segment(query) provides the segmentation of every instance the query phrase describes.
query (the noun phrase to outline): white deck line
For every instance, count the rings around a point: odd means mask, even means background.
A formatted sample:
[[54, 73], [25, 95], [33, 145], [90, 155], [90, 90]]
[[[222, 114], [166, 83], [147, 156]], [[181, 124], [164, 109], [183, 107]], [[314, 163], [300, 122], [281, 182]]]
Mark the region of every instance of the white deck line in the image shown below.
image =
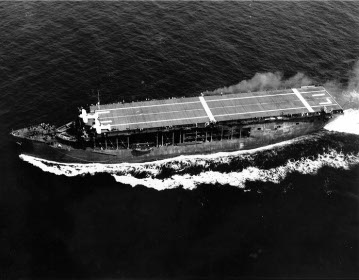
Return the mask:
[[[165, 106], [169, 106], [182, 104], [189, 104], [198, 103], [201, 101], [192, 101], [190, 102], [181, 102], [165, 104], [161, 104], [147, 105], [130, 107], [118, 108], [113, 108], [100, 110], [96, 110], [94, 111], [100, 113], [104, 112], [104, 113], [108, 111], [119, 110], [131, 109], [140, 108], [152, 107]], [[290, 92], [289, 93], [275, 94], [264, 95], [254, 96], [242, 97], [226, 98], [211, 100], [207, 100], [206, 103], [211, 102], [224, 101], [229, 100], [246, 99], [262, 97], [280, 96], [285, 95], [292, 95], [295, 93]]]
[[303, 93], [310, 93], [321, 92], [325, 91], [323, 88], [323, 90], [315, 91], [299, 92], [302, 94]]
[[250, 112], [234, 113], [228, 114], [214, 115], [217, 117], [223, 116], [238, 115], [248, 114], [257, 113], [269, 112], [282, 111], [286, 110], [303, 109], [307, 107], [296, 107], [294, 108], [277, 109], [272, 110], [268, 110], [254, 111]]
[[[283, 101], [285, 102], [272, 103], [274, 102], [257, 103], [245, 104], [241, 104], [242, 107], [247, 107], [255, 105], [261, 105], [272, 104], [270, 105], [276, 104], [287, 103], [287, 101]], [[211, 109], [213, 110], [216, 109], [231, 108], [234, 107], [238, 107], [238, 105], [229, 105], [227, 106], [212, 107]], [[293, 102], [300, 102], [300, 100], [293, 100]]]
[[205, 101], [208, 102], [206, 103], [211, 102], [224, 101], [229, 100], [246, 99], [262, 97], [278, 96], [287, 95], [291, 95], [295, 94], [291, 92], [289, 93], [277, 94], [267, 95], [253, 96], [243, 97], [227, 98], [217, 99], [209, 100]]
[[100, 111], [96, 110], [97, 113], [100, 114], [106, 114], [111, 112], [107, 110], [105, 111]]
[[200, 100], [203, 107], [207, 114], [207, 115], [211, 122], [216, 122], [216, 121], [206, 102], [203, 96], [200, 96], [199, 99]]
[[308, 109], [309, 112], [314, 112], [314, 110], [312, 108], [299, 92], [297, 89], [292, 88], [292, 90], [302, 102], [304, 106]]
[[335, 104], [336, 104], [340, 107], [342, 108], [332, 95], [328, 92], [327, 91], [325, 88], [325, 92], [331, 97]]
[[314, 97], [319, 96], [325, 96], [327, 94], [323, 93], [321, 94], [315, 94], [311, 95]]
[[[233, 115], [242, 114], [246, 114], [257, 113], [266, 112], [275, 111], [282, 110], [280, 111], [286, 110], [299, 109], [303, 109], [307, 107], [297, 107], [295, 108], [291, 108], [279, 109], [269, 110], [257, 111], [247, 112], [239, 113], [227, 114], [215, 115], [216, 117], [221, 116]], [[320, 105], [315, 105], [317, 106], [311, 106], [312, 108], [319, 107], [324, 107]], [[331, 104], [328, 106], [339, 106], [336, 104]]]
[[[328, 104], [327, 107], [332, 106], [340, 106], [337, 104]], [[317, 106], [312, 106], [312, 108], [319, 107], [324, 107], [321, 105], [315, 105]]]
[[130, 123], [120, 124], [110, 125], [111, 127], [116, 126], [124, 126], [131, 125], [152, 123], [163, 122], [175, 121], [180, 120], [186, 120], [190, 119], [190, 120], [194, 119], [203, 118], [208, 118], [207, 114], [206, 116], [195, 117], [187, 118], [172, 119], [160, 120], [152, 121], [142, 122]]
[[[96, 110], [95, 108], [95, 112], [102, 113], [109, 113], [109, 111], [120, 110], [132, 109], [139, 108], [153, 107], [164, 106], [170, 106], [182, 104], [188, 104], [199, 103], [199, 101], [192, 101], [190, 102], [180, 102], [165, 104], [158, 104], [150, 105], [136, 106], [130, 107], [116, 108], [102, 109]], [[229, 100], [243, 99], [247, 99], [261, 97], [281, 96], [284, 95], [290, 95], [294, 94], [291, 92], [287, 92], [289, 93], [272, 94], [264, 95], [252, 96], [244, 97], [226, 98], [210, 100], [205, 101], [208, 102], [213, 102]], [[323, 90], [316, 91], [302, 92], [299, 93], [310, 93], [321, 92], [325, 91], [326, 92], [330, 95], [325, 89]]]
[[[145, 113], [139, 114], [125, 115], [121, 116], [105, 117], [101, 117], [100, 120], [113, 119], [125, 118], [130, 117], [137, 116], [141, 115], [142, 116], [159, 115], [170, 114], [178, 112], [183, 112], [183, 110], [178, 110], [174, 111], [162, 112], [149, 113], [143, 114]], [[254, 103], [241, 105], [244, 107], [248, 107], [253, 105], [257, 105], [274, 104], [271, 102], [268, 102], [264, 103]], [[227, 106], [212, 107], [211, 110], [218, 109], [229, 108], [238, 107], [238, 105], [231, 105]], [[203, 108], [198, 108], [200, 109], [196, 109], [190, 110], [191, 112], [196, 111], [201, 111], [205, 109]], [[300, 102], [300, 100], [293, 100], [296, 102]]]
[[192, 101], [190, 102], [179, 102], [175, 103], [161, 104], [147, 105], [139, 106], [129, 107], [117, 108], [113, 108], [102, 110], [95, 110], [95, 112], [101, 113], [103, 111], [108, 111], [121, 110], [130, 109], [141, 108], [152, 107], [165, 106], [169, 106], [182, 104], [187, 104], [200, 103], [200, 101]]
[[103, 120], [105, 121], [100, 120], [101, 124], [108, 123], [112, 123], [112, 120]]
[[329, 98], [326, 98], [327, 102], [322, 102], [318, 104], [324, 105], [328, 105], [333, 103], [332, 102]]
[[[180, 120], [188, 119], [205, 118], [209, 116], [201, 116], [199, 117], [186, 118], [176, 119], [171, 119], [154, 121], [146, 122], [129, 123], [121, 124], [109, 125], [112, 127], [119, 126], [123, 126], [140, 124], [147, 123], [164, 122]], [[255, 113], [270, 112], [298, 109], [303, 109], [307, 107], [296, 107], [294, 108], [276, 109], [272, 110], [254, 111], [250, 112], [236, 113], [230, 114], [214, 115], [217, 117], [221, 116], [238, 115]], [[328, 106], [340, 106], [336, 104], [335, 104], [331, 104]], [[316, 107], [323, 107], [320, 105], [315, 105], [317, 106], [312, 106], [313, 108]]]
[[[141, 113], [129, 115], [118, 116], [110, 117], [101, 117], [101, 119], [113, 119], [129, 117], [138, 116], [146, 116], [155, 115], [170, 114], [174, 113], [183, 112], [187, 110], [175, 110], [177, 111], [160, 112], [145, 113]], [[198, 108], [200, 109], [194, 109], [190, 110], [191, 112], [196, 111], [203, 111], [203, 108]]]

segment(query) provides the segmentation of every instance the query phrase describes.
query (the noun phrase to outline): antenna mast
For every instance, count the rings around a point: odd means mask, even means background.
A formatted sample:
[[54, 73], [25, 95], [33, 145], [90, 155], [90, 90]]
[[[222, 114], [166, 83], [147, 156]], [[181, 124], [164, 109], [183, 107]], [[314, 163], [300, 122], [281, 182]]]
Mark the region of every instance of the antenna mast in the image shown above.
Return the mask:
[[100, 109], [100, 96], [99, 89], [97, 89], [98, 101], [97, 106], [98, 104], [98, 109]]

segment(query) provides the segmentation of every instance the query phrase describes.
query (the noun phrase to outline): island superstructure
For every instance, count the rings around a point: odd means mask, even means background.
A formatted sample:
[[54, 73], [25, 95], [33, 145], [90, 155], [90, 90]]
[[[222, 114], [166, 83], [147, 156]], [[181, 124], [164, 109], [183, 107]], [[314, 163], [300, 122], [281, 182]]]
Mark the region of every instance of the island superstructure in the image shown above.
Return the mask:
[[44, 125], [16, 130], [12, 132], [23, 149], [24, 153], [48, 160], [69, 163], [110, 163], [150, 161], [187, 154], [205, 154], [223, 151], [232, 151], [254, 148], [290, 139], [319, 130], [327, 123], [344, 112], [341, 107], [323, 86], [308, 86], [306, 87], [258, 92], [237, 93], [214, 95], [201, 95], [196, 97], [176, 98], [127, 103], [99, 104], [90, 106], [89, 110], [82, 109], [76, 120], [58, 128]]

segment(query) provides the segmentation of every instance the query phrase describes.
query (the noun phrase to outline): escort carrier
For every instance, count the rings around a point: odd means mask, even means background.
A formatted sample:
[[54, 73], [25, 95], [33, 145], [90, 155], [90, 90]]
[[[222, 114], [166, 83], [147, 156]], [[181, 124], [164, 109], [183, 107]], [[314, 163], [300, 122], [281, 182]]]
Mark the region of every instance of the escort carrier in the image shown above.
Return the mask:
[[227, 151], [247, 150], [290, 139], [320, 130], [329, 122], [343, 113], [342, 108], [322, 86], [307, 86], [294, 89], [214, 95], [203, 95], [196, 97], [177, 98], [128, 103], [102, 104], [93, 105], [87, 110], [81, 109], [76, 120], [60, 127], [43, 124], [17, 130], [11, 132], [22, 149], [22, 153], [51, 161], [65, 163], [102, 163], [145, 162], [189, 154], [206, 154]]

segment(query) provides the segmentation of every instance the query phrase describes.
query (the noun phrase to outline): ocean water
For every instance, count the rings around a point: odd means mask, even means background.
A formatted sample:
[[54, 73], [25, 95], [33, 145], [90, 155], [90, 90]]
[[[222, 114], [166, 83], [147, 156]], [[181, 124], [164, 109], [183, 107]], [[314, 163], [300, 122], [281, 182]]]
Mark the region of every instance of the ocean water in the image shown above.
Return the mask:
[[[0, 268], [1, 278], [73, 277], [100, 278], [168, 277], [301, 278], [307, 277], [330, 278], [359, 277], [359, 37], [359, 3], [338, 1], [318, 2], [246, 1], [242, 2], [170, 1], [130, 1], [34, 2], [0, 2], [0, 97], [1, 134], [0, 153]], [[220, 153], [208, 156], [183, 156], [167, 160], [142, 164], [96, 165], [70, 165], [54, 163], [20, 154], [9, 133], [13, 129], [44, 122], [60, 125], [76, 117], [77, 107], [97, 103], [97, 88], [101, 94], [101, 103], [199, 95], [203, 92], [262, 90], [297, 86], [322, 83], [345, 109], [345, 114], [322, 131], [290, 141], [246, 152]]]

